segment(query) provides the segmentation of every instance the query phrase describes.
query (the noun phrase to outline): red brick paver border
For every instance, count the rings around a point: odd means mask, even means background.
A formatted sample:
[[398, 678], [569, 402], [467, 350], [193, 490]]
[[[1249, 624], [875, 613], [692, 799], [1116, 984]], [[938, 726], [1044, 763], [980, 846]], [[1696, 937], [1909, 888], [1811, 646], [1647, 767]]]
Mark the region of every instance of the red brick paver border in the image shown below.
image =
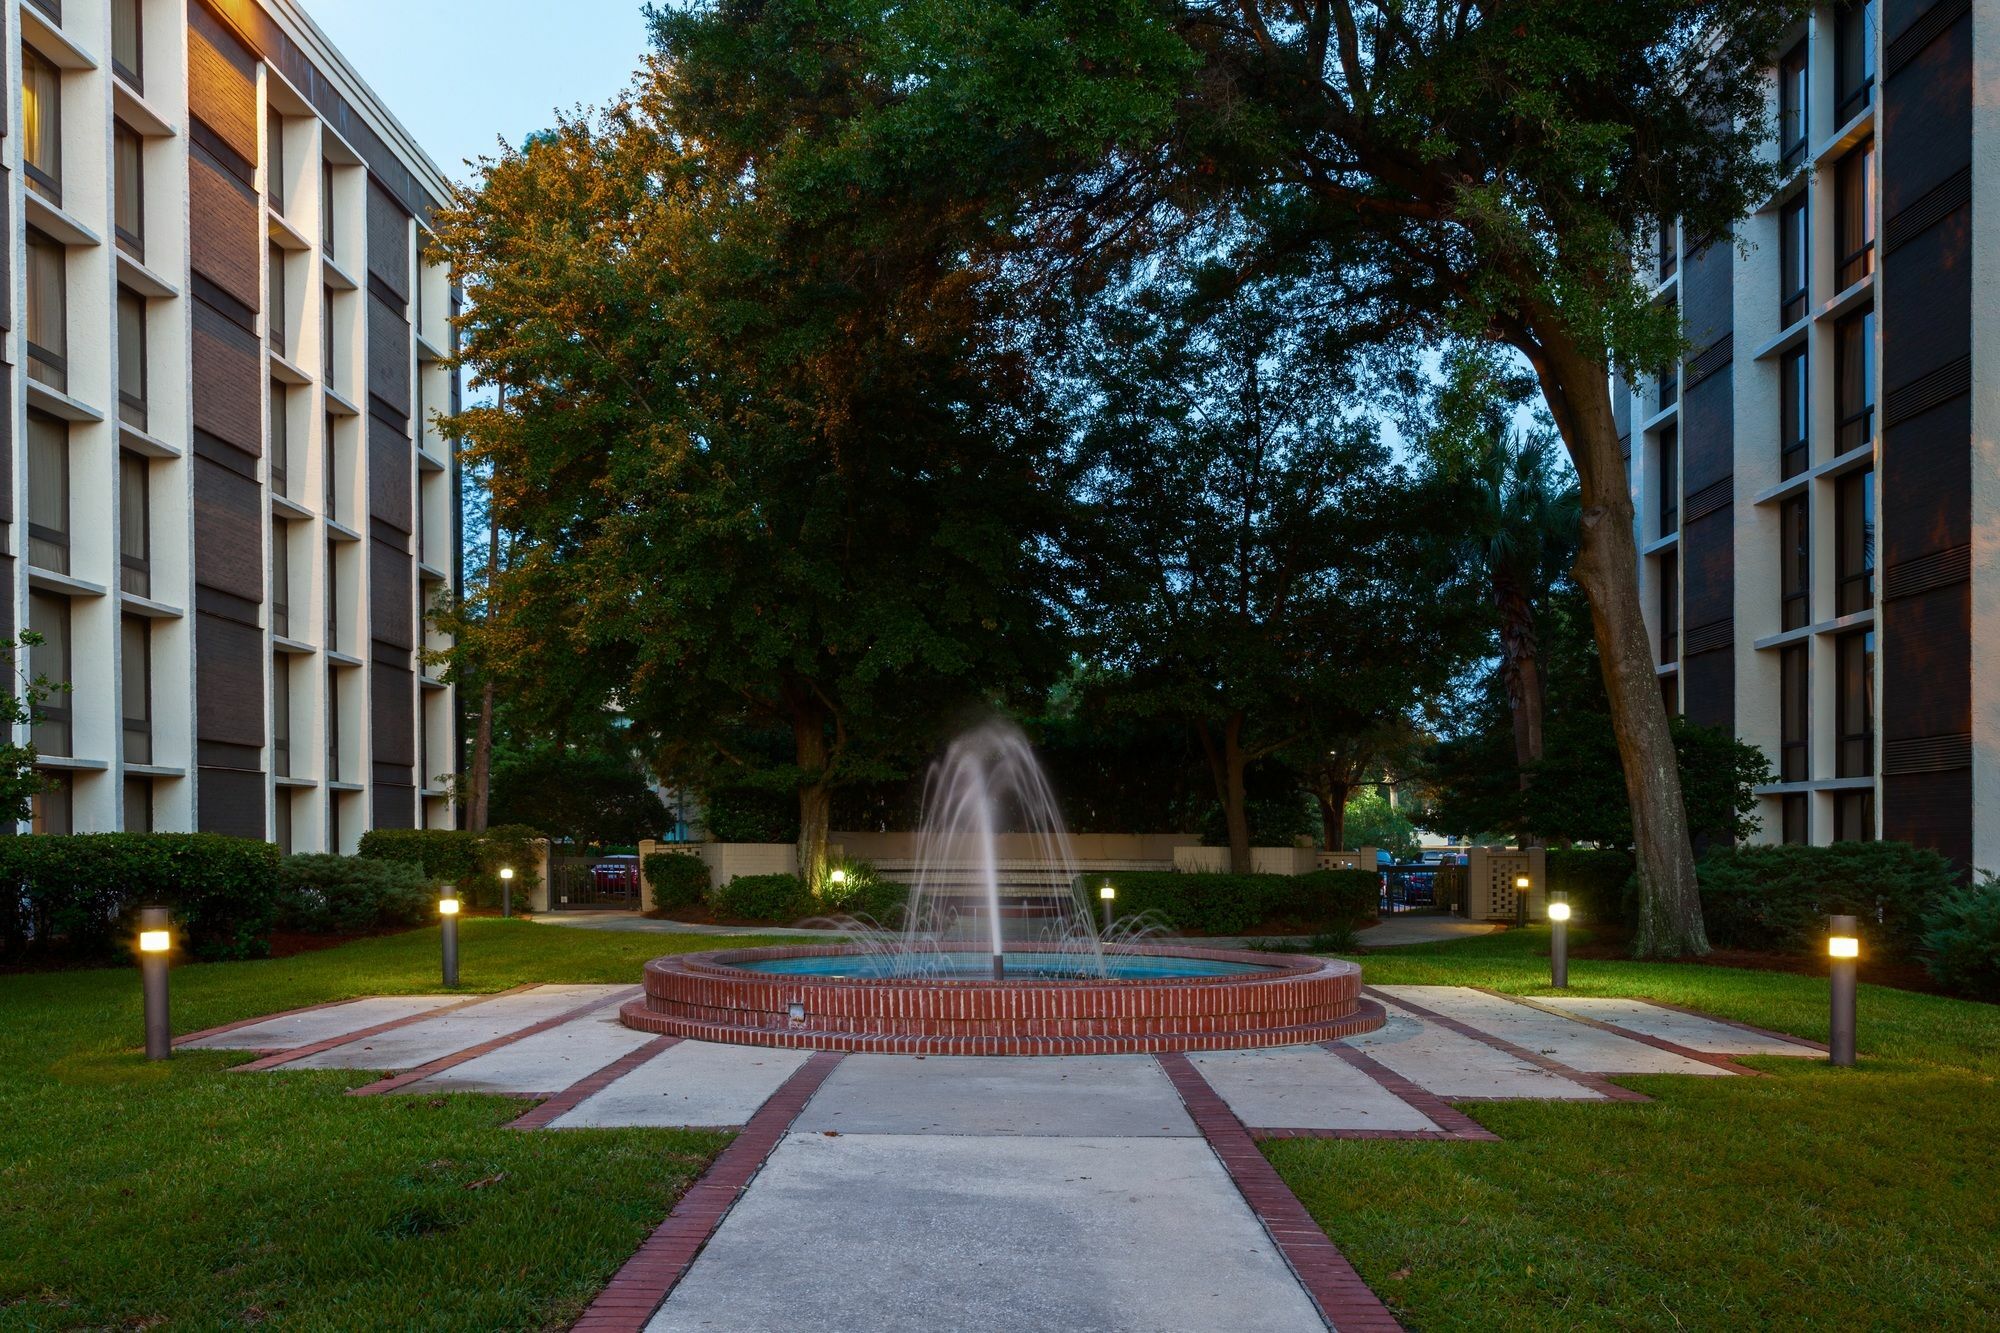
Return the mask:
[[1387, 994], [1373, 987], [1364, 987], [1364, 993], [1388, 1005], [1396, 1006], [1448, 1030], [1473, 1039], [1587, 1088], [1610, 1100], [1630, 1102], [1647, 1102], [1653, 1100], [1641, 1093], [1619, 1086], [1598, 1075], [1585, 1072], [1404, 998]]
[[[211, 1038], [244, 1028], [292, 1016], [355, 1003], [362, 999], [379, 997], [351, 997], [347, 999], [312, 1004], [238, 1020], [173, 1037], [173, 1045], [177, 1047], [199, 1040]], [[264, 1048], [228, 1048], [237, 1050], [254, 1049], [269, 1053], [285, 1049], [281, 1047]]]
[[1365, 1283], [1260, 1152], [1247, 1129], [1184, 1053], [1164, 1053], [1154, 1056], [1175, 1087], [1194, 1122], [1328, 1324], [1342, 1333], [1359, 1333], [1366, 1330], [1400, 1330], [1402, 1325]]
[[789, 1129], [795, 1119], [845, 1054], [819, 1051], [800, 1066], [760, 1108], [699, 1180], [690, 1187], [668, 1216], [604, 1288], [574, 1326], [574, 1333], [641, 1333]]
[[573, 1007], [558, 1014], [387, 1077], [370, 1084], [349, 1090], [349, 1095], [362, 1096], [390, 1093], [519, 1041], [584, 1017], [596, 1010], [627, 1001], [640, 991], [635, 985]]
[[1628, 1039], [1740, 1076], [1763, 1077], [1762, 1072], [1742, 1065], [1726, 1055], [1696, 1050], [1662, 1038], [1630, 1029], [1608, 1021], [1541, 1002], [1537, 998], [1512, 995], [1482, 987], [1476, 987], [1483, 992], [1553, 1016], [1560, 1017]]
[[288, 1048], [232, 1068], [232, 1072], [256, 1072], [273, 1068], [328, 1050], [509, 995], [518, 994], [537, 988], [536, 984], [529, 983], [488, 994], [469, 997], [464, 1000], [296, 1047]]
[[678, 1037], [658, 1037], [577, 1081], [509, 1124], [509, 1128], [520, 1130], [542, 1129], [589, 1098], [681, 1041]]
[[1330, 1053], [1366, 1075], [1387, 1091], [1431, 1119], [1443, 1133], [1435, 1135], [1424, 1132], [1421, 1137], [1484, 1142], [1500, 1141], [1498, 1136], [1446, 1101], [1384, 1065], [1362, 1051], [1341, 1042], [1331, 1042], [1324, 1046]]

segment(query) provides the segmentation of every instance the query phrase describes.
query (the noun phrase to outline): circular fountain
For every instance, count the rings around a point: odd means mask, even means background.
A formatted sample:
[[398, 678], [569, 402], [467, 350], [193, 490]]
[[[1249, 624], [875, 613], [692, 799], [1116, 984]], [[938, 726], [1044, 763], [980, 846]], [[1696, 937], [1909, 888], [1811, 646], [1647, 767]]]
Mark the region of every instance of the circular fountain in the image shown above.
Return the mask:
[[[939, 1054], [1032, 1055], [1239, 1049], [1329, 1041], [1381, 1026], [1381, 1009], [1361, 997], [1359, 967], [1335, 959], [1160, 944], [1157, 929], [1131, 918], [1097, 928], [1053, 795], [1024, 737], [1013, 727], [992, 722], [956, 739], [927, 781], [917, 869], [901, 930], [847, 921], [837, 942], [672, 955], [646, 964], [643, 994], [620, 1011], [628, 1027], [700, 1040], [811, 1049]], [[997, 852], [999, 830], [1012, 827], [1032, 834], [1033, 857], [1004, 866]]]

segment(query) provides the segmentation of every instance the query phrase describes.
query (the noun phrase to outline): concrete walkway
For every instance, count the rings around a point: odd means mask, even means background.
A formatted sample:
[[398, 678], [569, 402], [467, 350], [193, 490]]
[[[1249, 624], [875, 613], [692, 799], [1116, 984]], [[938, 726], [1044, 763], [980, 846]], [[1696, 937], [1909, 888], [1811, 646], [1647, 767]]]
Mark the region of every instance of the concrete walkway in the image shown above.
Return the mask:
[[1380, 1031], [1322, 1046], [1190, 1055], [1011, 1058], [814, 1054], [652, 1037], [617, 1024], [617, 1005], [633, 987], [560, 985], [490, 995], [372, 998], [301, 1011], [183, 1039], [184, 1045], [258, 1053], [247, 1069], [338, 1068], [382, 1071], [359, 1095], [485, 1092], [548, 1099], [516, 1123], [561, 1133], [600, 1127], [743, 1126], [742, 1132], [576, 1327], [589, 1333], [697, 1330], [1064, 1330], [1295, 1333], [1397, 1326], [1254, 1148], [1254, 1137], [1492, 1139], [1456, 1102], [1501, 1099], [1644, 1100], [1605, 1076], [1635, 1073], [1728, 1077], [1746, 1072], [1732, 1056], [1819, 1055], [1809, 1044], [1642, 1001], [1586, 997], [1522, 1000], [1464, 987], [1393, 986], [1368, 991], [1390, 1015]]

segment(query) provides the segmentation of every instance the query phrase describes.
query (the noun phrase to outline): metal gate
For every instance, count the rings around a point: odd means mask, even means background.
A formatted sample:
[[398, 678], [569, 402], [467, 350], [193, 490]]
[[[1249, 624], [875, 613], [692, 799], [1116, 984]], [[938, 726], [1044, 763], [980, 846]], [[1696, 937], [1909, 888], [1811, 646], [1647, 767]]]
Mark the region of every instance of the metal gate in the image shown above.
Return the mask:
[[550, 905], [552, 910], [638, 910], [641, 904], [638, 858], [634, 856], [596, 856], [585, 854], [552, 854], [550, 860]]

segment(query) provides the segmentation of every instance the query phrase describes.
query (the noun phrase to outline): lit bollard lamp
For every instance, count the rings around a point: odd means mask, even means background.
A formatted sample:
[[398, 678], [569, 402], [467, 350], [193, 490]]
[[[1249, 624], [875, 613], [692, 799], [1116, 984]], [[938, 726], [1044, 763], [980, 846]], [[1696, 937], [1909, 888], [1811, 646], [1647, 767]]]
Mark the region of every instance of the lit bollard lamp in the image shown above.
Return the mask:
[[438, 903], [442, 930], [442, 978], [444, 986], [455, 989], [459, 983], [458, 932], [458, 918], [462, 903], [448, 888]]
[[1855, 1064], [1856, 993], [1859, 947], [1856, 916], [1848, 915], [1829, 916], [1830, 1010], [1829, 1064], [1840, 1067], [1851, 1067]]
[[1098, 891], [1102, 906], [1103, 930], [1108, 935], [1113, 926], [1116, 892], [1115, 886], [1107, 880]]
[[172, 941], [169, 926], [169, 909], [160, 905], [140, 908], [138, 943], [142, 980], [145, 1044], [147, 1060], [162, 1060], [170, 1057], [172, 1044], [169, 1005], [169, 955]]
[[1516, 892], [1516, 926], [1525, 927], [1528, 921], [1528, 908], [1531, 890], [1531, 877], [1525, 873], [1515, 876], [1514, 885]]
[[1547, 909], [1547, 917], [1551, 924], [1551, 975], [1553, 988], [1567, 988], [1567, 940], [1568, 924], [1571, 918], [1571, 908], [1565, 891], [1550, 891]]
[[510, 867], [503, 867], [498, 872], [501, 883], [502, 893], [502, 912], [503, 918], [511, 918], [511, 889], [515, 871]]

